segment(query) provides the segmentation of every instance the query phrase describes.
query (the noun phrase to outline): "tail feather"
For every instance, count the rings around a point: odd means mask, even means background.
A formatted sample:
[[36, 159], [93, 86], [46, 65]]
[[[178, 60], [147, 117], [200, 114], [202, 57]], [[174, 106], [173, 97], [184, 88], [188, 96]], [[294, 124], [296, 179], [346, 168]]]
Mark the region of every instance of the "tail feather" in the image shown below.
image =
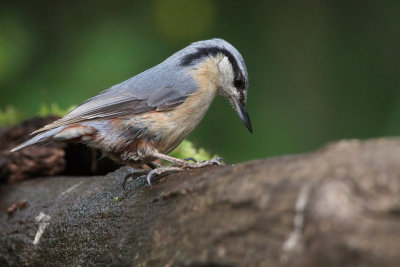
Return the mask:
[[62, 120], [60, 119], [59, 119], [55, 121], [49, 124], [48, 124], [41, 128], [36, 130], [29, 135], [35, 135], [45, 132], [49, 131], [53, 129], [59, 128], [60, 126], [55, 125], [55, 122]]
[[52, 137], [64, 128], [65, 127], [58, 127], [60, 128], [53, 129], [43, 133], [39, 134], [35, 136], [23, 143], [12, 149], [10, 152], [14, 152], [29, 146], [36, 144], [41, 144], [46, 142], [51, 141]]

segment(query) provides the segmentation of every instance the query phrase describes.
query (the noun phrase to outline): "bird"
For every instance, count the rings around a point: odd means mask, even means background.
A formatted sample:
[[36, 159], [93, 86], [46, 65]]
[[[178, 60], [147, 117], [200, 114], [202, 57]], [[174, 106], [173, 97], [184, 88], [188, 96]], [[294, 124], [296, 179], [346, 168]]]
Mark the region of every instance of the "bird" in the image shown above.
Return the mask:
[[[243, 57], [235, 47], [223, 39], [216, 38], [194, 42], [178, 51], [159, 64], [138, 74], [127, 80], [103, 91], [79, 105], [63, 117], [33, 132], [33, 137], [10, 151], [14, 152], [34, 144], [44, 144], [56, 141], [79, 141], [90, 147], [98, 149], [106, 156], [121, 164], [130, 166], [136, 174], [147, 176], [147, 181], [150, 186], [152, 176], [160, 176], [168, 173], [223, 164], [224, 160], [220, 158], [199, 162], [192, 158], [180, 159], [167, 155], [174, 149], [193, 131], [203, 118], [214, 99], [218, 95], [228, 100], [248, 130], [253, 133], [251, 122], [246, 107], [249, 83], [247, 70]], [[163, 160], [173, 164], [162, 166], [154, 161]], [[146, 165], [150, 166], [150, 170], [141, 168]], [[124, 190], [126, 181], [129, 177], [124, 178]]]

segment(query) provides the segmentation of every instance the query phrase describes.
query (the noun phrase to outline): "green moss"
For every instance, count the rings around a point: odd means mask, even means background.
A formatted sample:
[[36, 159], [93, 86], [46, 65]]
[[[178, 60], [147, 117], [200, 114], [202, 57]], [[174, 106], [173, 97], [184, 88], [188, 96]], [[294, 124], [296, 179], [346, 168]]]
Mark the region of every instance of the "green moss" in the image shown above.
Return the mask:
[[[12, 106], [7, 106], [4, 108], [0, 108], [0, 127], [3, 126], [9, 126], [14, 125], [22, 121], [22, 120], [27, 118], [27, 117], [24, 113]], [[66, 109], [63, 109], [58, 106], [58, 104], [53, 103], [51, 104], [41, 104], [39, 110], [36, 114], [37, 116], [44, 117], [52, 115], [56, 115], [61, 117], [65, 115], [72, 110], [75, 106], [72, 106]]]
[[69, 108], [65, 109], [60, 108], [58, 104], [54, 103], [50, 104], [50, 105], [42, 103], [37, 114], [38, 116], [45, 117], [51, 115], [56, 115], [61, 117], [65, 115], [69, 112], [74, 108], [77, 106], [70, 106]]
[[217, 155], [212, 155], [207, 151], [203, 148], [196, 148], [194, 144], [190, 141], [188, 140], [184, 140], [176, 149], [169, 154], [171, 156], [183, 159], [183, 158], [187, 158], [191, 157], [199, 161], [204, 160], [209, 160], [213, 158], [217, 157]]
[[0, 109], [0, 126], [8, 126], [16, 124], [22, 120], [24, 116], [23, 115], [20, 111], [16, 110], [15, 107], [11, 106], [8, 106], [3, 109]]

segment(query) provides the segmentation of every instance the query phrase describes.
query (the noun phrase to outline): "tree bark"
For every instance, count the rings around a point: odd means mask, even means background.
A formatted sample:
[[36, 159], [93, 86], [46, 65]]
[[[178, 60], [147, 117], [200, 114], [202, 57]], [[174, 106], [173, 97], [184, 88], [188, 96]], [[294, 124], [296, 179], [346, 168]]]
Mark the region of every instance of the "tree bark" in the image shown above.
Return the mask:
[[99, 159], [102, 153], [98, 150], [89, 148], [83, 144], [75, 143], [66, 143], [56, 142], [45, 145], [37, 145], [31, 146], [13, 153], [10, 152], [11, 149], [31, 138], [31, 133], [36, 130], [60, 118], [56, 116], [43, 117], [34, 117], [10, 128], [0, 129], [0, 183], [11, 183], [33, 178], [39, 176], [70, 175], [96, 175], [105, 174], [120, 167], [120, 165], [106, 158]]
[[[105, 176], [43, 178], [5, 185], [0, 188], [0, 265], [49, 265], [182, 266], [398, 266], [400, 259], [400, 139], [378, 139], [367, 141], [342, 141], [308, 154], [258, 160], [232, 166], [213, 167], [173, 174], [155, 181], [151, 187], [146, 184], [145, 179], [128, 180], [126, 197], [120, 184], [128, 168], [122, 168]], [[26, 200], [25, 204], [7, 213], [12, 204], [17, 204]]]

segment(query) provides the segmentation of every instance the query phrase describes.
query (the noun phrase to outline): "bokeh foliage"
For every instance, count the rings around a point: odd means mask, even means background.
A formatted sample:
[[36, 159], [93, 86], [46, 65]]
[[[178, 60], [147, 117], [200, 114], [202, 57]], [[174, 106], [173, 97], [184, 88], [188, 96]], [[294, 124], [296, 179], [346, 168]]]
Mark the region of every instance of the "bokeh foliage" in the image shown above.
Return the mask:
[[252, 119], [254, 134], [249, 134], [229, 105], [223, 99], [217, 99], [201, 124], [188, 139], [234, 162], [275, 155], [308, 151], [330, 141], [345, 138], [367, 138], [386, 135], [398, 135], [400, 131], [400, 48], [400, 1], [292, 1], [168, 0], [146, 1], [2, 1], [0, 10], [0, 110], [15, 116], [37, 114], [41, 107], [55, 103], [63, 110], [78, 104], [97, 93], [158, 63], [175, 51], [193, 41], [215, 37], [225, 38], [240, 50], [246, 61], [250, 77], [250, 89], [248, 97], [248, 109]]

